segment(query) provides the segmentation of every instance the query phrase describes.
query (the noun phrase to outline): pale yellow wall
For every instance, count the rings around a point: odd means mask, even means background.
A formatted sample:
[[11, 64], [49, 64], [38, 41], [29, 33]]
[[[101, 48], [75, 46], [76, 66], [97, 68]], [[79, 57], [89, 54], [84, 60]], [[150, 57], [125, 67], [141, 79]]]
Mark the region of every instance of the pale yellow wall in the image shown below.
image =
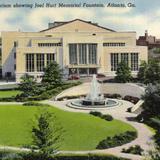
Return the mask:
[[79, 32], [77, 31], [84, 32], [94, 32], [92, 31], [97, 32], [103, 32], [101, 31], [106, 32], [110, 32], [110, 31], [96, 26], [91, 24], [85, 23], [81, 21], [77, 21], [79, 20], [75, 21], [74, 21], [70, 23], [68, 23], [59, 27], [56, 27], [56, 28], [45, 31], [46, 32], [50, 32], [48, 33], [53, 32]]

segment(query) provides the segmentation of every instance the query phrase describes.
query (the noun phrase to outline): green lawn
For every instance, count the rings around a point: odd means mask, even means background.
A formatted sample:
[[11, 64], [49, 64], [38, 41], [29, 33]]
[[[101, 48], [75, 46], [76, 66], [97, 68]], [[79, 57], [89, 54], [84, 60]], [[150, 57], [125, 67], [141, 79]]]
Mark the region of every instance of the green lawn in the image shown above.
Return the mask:
[[8, 91], [0, 91], [0, 98], [9, 97], [15, 96], [20, 93], [22, 93], [20, 91], [16, 90], [10, 90]]
[[[63, 127], [65, 131], [63, 135], [64, 135], [64, 140], [62, 141], [61, 150], [86, 150], [95, 149], [97, 143], [108, 136], [112, 136], [129, 130], [135, 130], [134, 128], [127, 124], [117, 120], [115, 120], [108, 122], [99, 118], [92, 116], [88, 114], [79, 113], [75, 113], [63, 111], [53, 107], [48, 107], [49, 112], [54, 112], [56, 116], [58, 121], [60, 122]], [[31, 132], [32, 120], [34, 119], [34, 115], [39, 112], [39, 107], [15, 105], [10, 106], [9, 104], [4, 106], [0, 106], [0, 145], [18, 146], [22, 146], [26, 144], [31, 144], [32, 139], [31, 136]]]

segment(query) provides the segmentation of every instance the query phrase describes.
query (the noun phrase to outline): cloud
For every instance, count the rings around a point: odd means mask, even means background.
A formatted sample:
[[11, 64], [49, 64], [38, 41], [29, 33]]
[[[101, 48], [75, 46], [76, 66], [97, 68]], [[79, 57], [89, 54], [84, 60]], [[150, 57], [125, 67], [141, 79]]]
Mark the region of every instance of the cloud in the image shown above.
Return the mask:
[[133, 8], [125, 7], [127, 8], [118, 7], [120, 8], [116, 7], [105, 7], [103, 10], [104, 12], [108, 14], [108, 13], [113, 14], [125, 14], [130, 12], [134, 9]]
[[19, 26], [18, 24], [19, 24], [18, 20], [17, 23], [15, 19], [15, 22], [13, 24], [9, 23], [9, 20], [16, 17], [18, 15], [18, 11], [16, 11], [13, 9], [7, 9], [9, 10], [5, 9], [7, 10], [0, 10], [0, 16], [1, 14], [0, 23], [0, 30], [3, 31], [14, 30], [18, 30]]
[[160, 9], [158, 8], [152, 10], [148, 10], [144, 12], [141, 11], [146, 7], [138, 5], [140, 6], [133, 8], [116, 8], [112, 7], [100, 8], [53, 8], [31, 9], [0, 9], [0, 16], [1, 14], [0, 23], [0, 31], [5, 31], [22, 29], [20, 30], [25, 31], [37, 31], [42, 30], [48, 27], [48, 22], [61, 21], [66, 21], [78, 18], [81, 19], [92, 21], [98, 23], [103, 26], [109, 28], [119, 31], [135, 31], [140, 35], [144, 34], [144, 30], [148, 29], [149, 30], [149, 34], [155, 35], [160, 38], [160, 31], [159, 33], [160, 23]]
[[28, 24], [29, 25], [38, 30], [40, 30], [46, 28], [46, 23], [56, 21], [64, 21], [78, 18], [86, 20], [91, 20], [94, 16], [94, 12], [92, 10], [88, 10], [83, 8], [78, 9], [76, 8], [69, 9], [69, 8], [57, 8], [53, 9], [37, 9], [33, 10], [26, 16]]

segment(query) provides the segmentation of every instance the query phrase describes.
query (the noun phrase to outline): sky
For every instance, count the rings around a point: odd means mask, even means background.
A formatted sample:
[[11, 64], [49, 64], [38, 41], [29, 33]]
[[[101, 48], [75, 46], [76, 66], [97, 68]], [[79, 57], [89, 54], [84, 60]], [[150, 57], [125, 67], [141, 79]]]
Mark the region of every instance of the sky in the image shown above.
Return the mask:
[[108, 3], [113, 3], [117, 4], [124, 3], [127, 5], [129, 3], [135, 4], [136, 7], [129, 7], [123, 8], [117, 7], [99, 7], [95, 8], [91, 7], [89, 8], [85, 7], [75, 8], [58, 8], [60, 7], [52, 8], [45, 8], [47, 7], [41, 8], [8, 8], [0, 7], [0, 31], [18, 31], [16, 30], [25, 31], [33, 31], [33, 32], [42, 30], [47, 28], [49, 22], [60, 21], [64, 21], [71, 20], [79, 18], [80, 19], [87, 20], [97, 23], [102, 26], [112, 29], [116, 31], [137, 31], [137, 36], [144, 35], [145, 30], [148, 30], [149, 35], [157, 36], [157, 38], [160, 38], [160, 0], [94, 0], [96, 1], [90, 0], [35, 0], [0, 0], [0, 6], [4, 4], [25, 4], [46, 3], [58, 4], [59, 3], [82, 3], [95, 4], [93, 3], [103, 4], [107, 6]]

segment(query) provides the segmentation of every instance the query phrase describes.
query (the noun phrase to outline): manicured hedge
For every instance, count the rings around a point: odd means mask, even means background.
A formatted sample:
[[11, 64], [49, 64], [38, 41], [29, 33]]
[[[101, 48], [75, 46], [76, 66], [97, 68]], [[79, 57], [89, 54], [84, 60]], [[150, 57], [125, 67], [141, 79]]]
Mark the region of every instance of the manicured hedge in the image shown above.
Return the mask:
[[[120, 158], [116, 157], [112, 155], [100, 155], [96, 154], [98, 155], [94, 154], [85, 154], [81, 155], [74, 154], [70, 155], [59, 155], [53, 158], [54, 157], [50, 157], [50, 158], [46, 160], [128, 160], [130, 159]], [[33, 154], [34, 153], [30, 154], [23, 155], [23, 160], [42, 160], [41, 157], [40, 159], [37, 153]]]
[[95, 111], [91, 111], [90, 114], [94, 116], [98, 117], [107, 121], [112, 121], [113, 119], [113, 117], [111, 115], [107, 114], [102, 114], [101, 112]]
[[120, 158], [110, 155], [95, 155], [90, 154], [86, 155], [78, 155], [66, 156], [62, 156], [56, 157], [57, 159], [55, 160], [127, 160], [129, 159]]
[[134, 146], [132, 146], [127, 149], [123, 148], [122, 151], [124, 153], [129, 153], [139, 155], [143, 155], [141, 154], [145, 151], [140, 147], [142, 146], [136, 145]]
[[[59, 155], [56, 155], [58, 156], [48, 158], [47, 160], [129, 160], [131, 159], [117, 157], [112, 155], [102, 154], [63, 154]], [[42, 159], [38, 153], [32, 152], [34, 153], [30, 152], [24, 152], [8, 151], [2, 150], [4, 151], [0, 151], [0, 159], [3, 160], [45, 160], [43, 159]]]
[[128, 143], [136, 138], [137, 138], [137, 132], [133, 131], [127, 131], [127, 132], [119, 134], [120, 135], [116, 135], [113, 137], [108, 137], [100, 142], [97, 146], [96, 148], [99, 149], [105, 149], [114, 147], [123, 145], [124, 144]]
[[106, 93], [108, 94], [104, 93], [104, 97], [107, 98], [116, 98], [117, 99], [123, 97], [119, 94], [115, 94], [117, 93], [113, 94], [110, 94]]
[[138, 97], [134, 97], [129, 95], [127, 95], [122, 99], [130, 102], [131, 102], [135, 104], [140, 100]]

